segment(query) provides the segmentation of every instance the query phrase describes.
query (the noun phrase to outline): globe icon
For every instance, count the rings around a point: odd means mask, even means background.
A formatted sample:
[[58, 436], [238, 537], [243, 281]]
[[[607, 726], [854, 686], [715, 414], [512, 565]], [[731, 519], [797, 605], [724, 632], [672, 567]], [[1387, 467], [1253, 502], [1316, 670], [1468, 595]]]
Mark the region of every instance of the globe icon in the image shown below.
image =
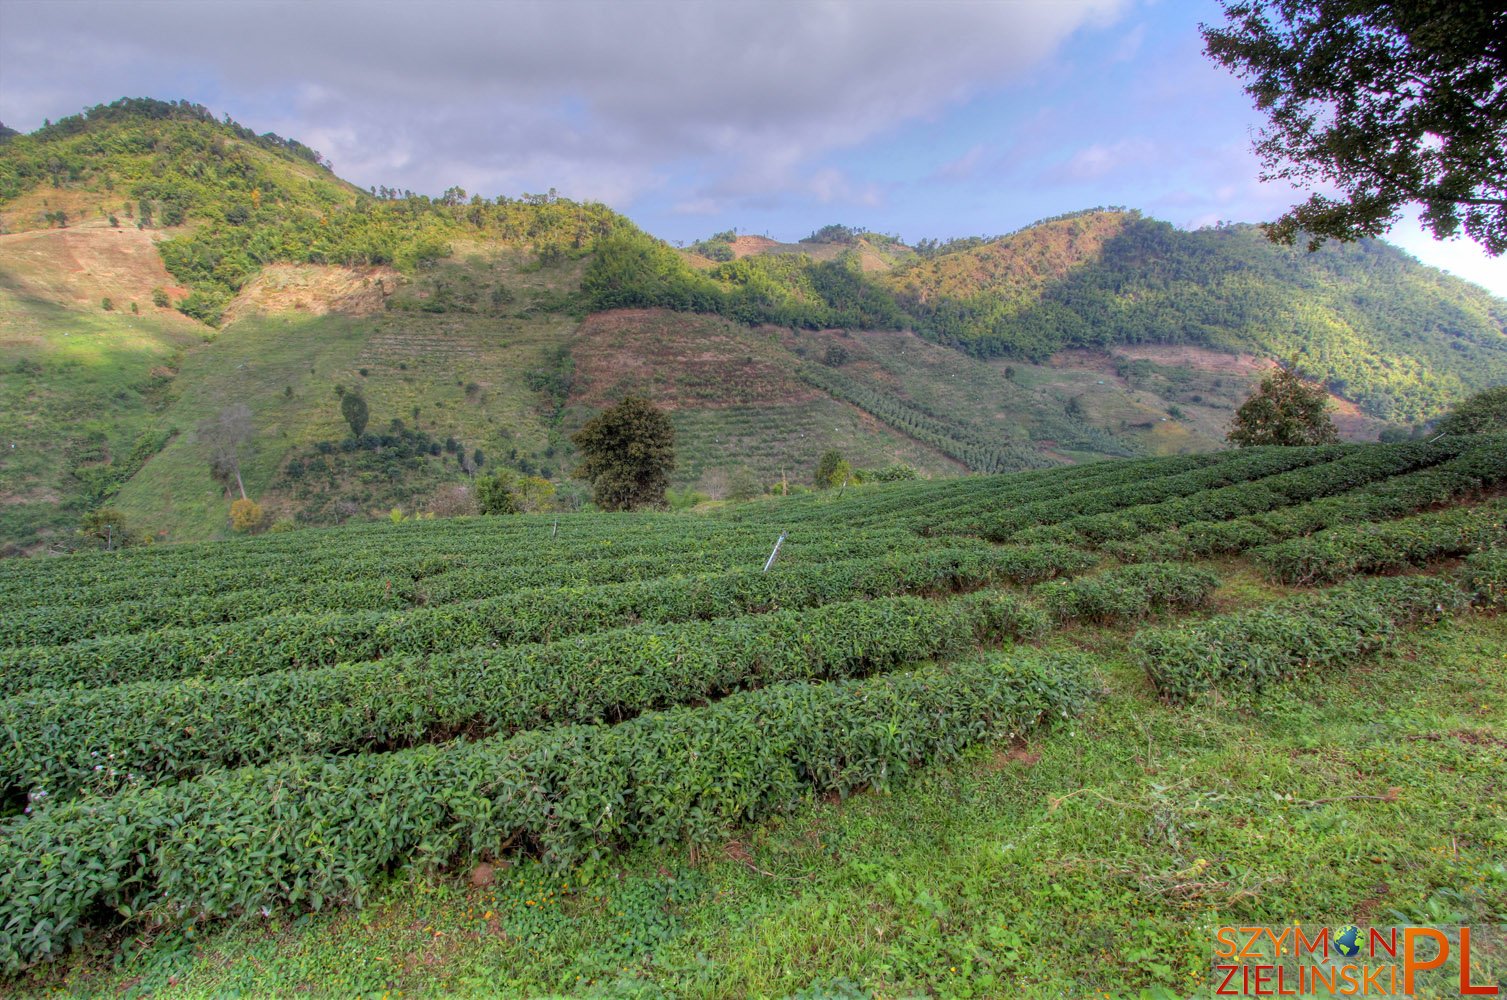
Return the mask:
[[1361, 952], [1361, 933], [1359, 928], [1354, 925], [1348, 925], [1333, 932], [1333, 939], [1335, 950], [1342, 956], [1346, 958], [1353, 958]]

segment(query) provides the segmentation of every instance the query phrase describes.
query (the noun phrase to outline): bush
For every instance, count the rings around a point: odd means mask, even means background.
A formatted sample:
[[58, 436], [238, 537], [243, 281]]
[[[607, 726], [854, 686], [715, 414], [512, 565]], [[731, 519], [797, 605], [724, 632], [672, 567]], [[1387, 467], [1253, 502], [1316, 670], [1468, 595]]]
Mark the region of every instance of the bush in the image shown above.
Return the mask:
[[554, 643], [436, 655], [426, 660], [399, 656], [376, 662], [192, 683], [137, 683], [91, 690], [36, 690], [0, 703], [0, 722], [8, 736], [0, 748], [0, 785], [44, 789], [59, 799], [89, 784], [100, 754], [109, 753], [142, 780], [157, 782], [227, 766], [264, 763], [291, 753], [330, 753], [407, 746], [463, 729], [474, 736], [571, 723], [617, 722], [645, 712], [767, 684], [868, 675], [908, 662], [957, 653], [974, 643], [1040, 635], [1048, 625], [1046, 617], [1013, 594], [988, 591], [944, 603], [902, 596], [746, 617], [599, 632]]
[[1151, 614], [1170, 610], [1183, 611], [1203, 607], [1219, 584], [1219, 577], [1210, 572], [1169, 563], [1149, 563], [1115, 568], [1095, 576], [1039, 585], [1034, 592], [1056, 619], [1102, 622], [1143, 618]]
[[1131, 644], [1131, 658], [1144, 669], [1160, 694], [1168, 700], [1186, 701], [1208, 688], [1228, 683], [1256, 691], [1313, 669], [1342, 664], [1389, 647], [1400, 635], [1417, 626], [1439, 620], [1466, 605], [1466, 596], [1452, 580], [1424, 576], [1357, 581], [1319, 594], [1279, 602], [1253, 611], [1221, 616], [1191, 625], [1142, 632]]
[[230, 507], [229, 517], [231, 529], [239, 533], [254, 533], [260, 530], [264, 524], [264, 512], [262, 507], [256, 502], [246, 498], [234, 500]]

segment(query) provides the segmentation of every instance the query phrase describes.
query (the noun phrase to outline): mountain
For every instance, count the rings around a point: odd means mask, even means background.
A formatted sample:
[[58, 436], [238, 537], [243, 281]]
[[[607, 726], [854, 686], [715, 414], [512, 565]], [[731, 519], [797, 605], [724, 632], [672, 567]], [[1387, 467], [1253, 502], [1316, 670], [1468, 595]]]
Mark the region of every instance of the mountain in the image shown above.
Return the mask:
[[[794, 244], [725, 232], [678, 251], [605, 206], [540, 194], [485, 200], [453, 187], [438, 197], [348, 185], [307, 145], [219, 119], [194, 104], [122, 99], [0, 143], [0, 540], [22, 549], [69, 538], [82, 513], [108, 502], [124, 511], [136, 531], [181, 540], [225, 532], [228, 499], [194, 431], [232, 403], [249, 407], [254, 432], [242, 479], [273, 515], [320, 523], [424, 506], [466, 477], [463, 465], [505, 466], [562, 480], [573, 463], [568, 435], [592, 413], [627, 391], [645, 392], [671, 411], [681, 441], [675, 487], [720, 496], [737, 477], [805, 482], [819, 454], [835, 446], [861, 469], [902, 462], [936, 475], [1218, 447], [1233, 410], [1274, 358], [1292, 358], [1332, 388], [1343, 433], [1356, 438], [1431, 419], [1471, 390], [1507, 381], [1507, 304], [1376, 241], [1307, 254], [1271, 245], [1249, 225], [1186, 232], [1126, 209], [1100, 209], [1047, 220], [1003, 237], [915, 245], [845, 226], [825, 226]], [[372, 413], [366, 439], [352, 440], [340, 415], [340, 392], [361, 391]]]

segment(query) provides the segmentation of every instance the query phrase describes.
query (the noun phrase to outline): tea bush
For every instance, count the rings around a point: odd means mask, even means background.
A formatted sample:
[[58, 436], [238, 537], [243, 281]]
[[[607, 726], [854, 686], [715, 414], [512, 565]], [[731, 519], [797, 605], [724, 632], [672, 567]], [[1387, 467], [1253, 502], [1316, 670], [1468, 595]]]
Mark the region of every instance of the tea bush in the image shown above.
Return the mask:
[[1385, 649], [1409, 629], [1441, 619], [1465, 606], [1467, 597], [1453, 580], [1424, 577], [1401, 577], [1356, 581], [1319, 594], [1282, 601], [1251, 611], [1219, 616], [1196, 624], [1144, 631], [1131, 644], [1131, 658], [1144, 669], [1160, 694], [1170, 701], [1186, 700], [1209, 688], [1226, 684], [1257, 690], [1304, 672], [1333, 665]]

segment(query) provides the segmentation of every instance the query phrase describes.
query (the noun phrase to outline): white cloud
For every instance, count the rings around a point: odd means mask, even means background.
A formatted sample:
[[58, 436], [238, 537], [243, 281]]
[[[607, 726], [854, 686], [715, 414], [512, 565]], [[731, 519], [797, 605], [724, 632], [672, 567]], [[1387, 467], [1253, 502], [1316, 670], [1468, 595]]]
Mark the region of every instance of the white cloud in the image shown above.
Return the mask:
[[1108, 145], [1096, 144], [1081, 149], [1070, 158], [1062, 168], [1062, 173], [1067, 177], [1077, 181], [1095, 180], [1154, 162], [1157, 155], [1157, 145], [1146, 138], [1129, 138]]
[[1079, 27], [1111, 23], [1128, 0], [1020, 3], [754, 2], [432, 2], [424, 5], [368, 2], [136, 3], [3, 1], [0, 5], [0, 118], [20, 129], [123, 94], [197, 99], [252, 125], [299, 137], [332, 158], [338, 171], [356, 181], [435, 191], [456, 182], [490, 193], [554, 185], [571, 195], [619, 200], [656, 188], [678, 164], [711, 180], [686, 201], [733, 200], [823, 185], [800, 169], [830, 151], [847, 148], [1031, 71]]

